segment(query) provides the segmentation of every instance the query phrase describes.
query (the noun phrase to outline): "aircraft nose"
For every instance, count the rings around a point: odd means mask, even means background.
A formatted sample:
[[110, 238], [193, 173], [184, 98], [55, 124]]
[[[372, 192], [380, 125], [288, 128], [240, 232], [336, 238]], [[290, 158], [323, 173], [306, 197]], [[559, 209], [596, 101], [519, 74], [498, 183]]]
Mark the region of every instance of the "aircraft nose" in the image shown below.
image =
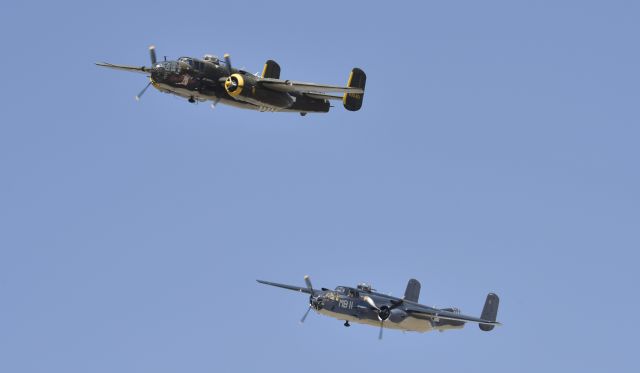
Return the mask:
[[320, 310], [322, 307], [324, 302], [323, 301], [323, 297], [322, 295], [318, 295], [316, 296], [312, 296], [310, 300], [311, 306], [317, 310]]

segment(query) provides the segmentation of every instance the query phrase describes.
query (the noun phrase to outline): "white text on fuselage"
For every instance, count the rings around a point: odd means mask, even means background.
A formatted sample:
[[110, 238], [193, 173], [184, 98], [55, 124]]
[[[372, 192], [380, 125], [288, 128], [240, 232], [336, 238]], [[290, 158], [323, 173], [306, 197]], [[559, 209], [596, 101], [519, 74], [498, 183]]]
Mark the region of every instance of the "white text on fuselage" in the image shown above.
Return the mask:
[[340, 308], [349, 309], [353, 309], [354, 303], [352, 300], [344, 299], [340, 299], [338, 303]]

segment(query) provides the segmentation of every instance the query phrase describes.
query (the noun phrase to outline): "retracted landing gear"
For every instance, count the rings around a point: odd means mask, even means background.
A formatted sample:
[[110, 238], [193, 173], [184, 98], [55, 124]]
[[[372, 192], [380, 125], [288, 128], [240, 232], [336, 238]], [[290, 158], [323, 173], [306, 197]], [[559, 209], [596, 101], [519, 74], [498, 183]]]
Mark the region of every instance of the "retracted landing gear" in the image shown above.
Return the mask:
[[344, 326], [346, 327], [350, 327], [349, 321], [345, 321]]

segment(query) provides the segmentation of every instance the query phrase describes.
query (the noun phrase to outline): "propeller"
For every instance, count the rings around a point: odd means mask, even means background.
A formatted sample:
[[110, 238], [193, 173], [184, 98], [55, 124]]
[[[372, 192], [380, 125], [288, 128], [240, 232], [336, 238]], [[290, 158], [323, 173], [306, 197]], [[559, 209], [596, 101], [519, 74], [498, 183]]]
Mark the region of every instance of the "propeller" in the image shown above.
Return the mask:
[[234, 92], [238, 87], [239, 83], [237, 77], [233, 76], [229, 76], [229, 77], [225, 79], [225, 88], [230, 92]]
[[314, 294], [314, 290], [311, 283], [310, 278], [308, 275], [305, 275], [304, 278], [304, 280], [306, 284], [308, 289], [310, 290], [312, 296]]
[[[310, 292], [309, 305], [304, 315], [300, 321], [301, 324], [303, 324], [308, 315], [310, 311], [314, 306], [313, 304], [313, 300], [315, 292], [313, 288], [312, 284], [308, 275], [305, 275], [304, 278], [306, 285]], [[227, 55], [224, 56], [227, 57]]]
[[153, 45], [149, 46], [150, 60], [151, 60], [152, 68], [154, 67], [157, 61], [155, 49], [155, 47], [156, 46]]
[[[148, 47], [149, 51], [151, 64], [151, 68], [144, 68], [144, 71], [147, 71], [152, 72], [157, 62], [157, 59], [154, 45], [152, 45]], [[152, 83], [151, 84], [151, 80], [140, 92], [139, 94], [135, 96], [136, 101], [139, 101], [143, 95]]]
[[152, 83], [150, 81], [140, 92], [139, 94], [135, 96], [136, 101], [139, 101], [142, 96], [146, 91], [148, 88]]
[[371, 308], [377, 312], [378, 317], [380, 321], [380, 325], [379, 338], [381, 341], [383, 334], [384, 323], [391, 315], [391, 311], [396, 308], [400, 306], [404, 300], [392, 301], [390, 306], [384, 306], [378, 307], [370, 296], [365, 296], [364, 299], [371, 307]]
[[306, 313], [305, 311], [304, 315], [300, 321], [300, 324], [303, 324], [307, 317], [312, 307], [310, 304], [309, 307], [308, 306]]
[[224, 54], [224, 58], [228, 71], [228, 75], [232, 75], [232, 67], [230, 57], [231, 56], [227, 53]]

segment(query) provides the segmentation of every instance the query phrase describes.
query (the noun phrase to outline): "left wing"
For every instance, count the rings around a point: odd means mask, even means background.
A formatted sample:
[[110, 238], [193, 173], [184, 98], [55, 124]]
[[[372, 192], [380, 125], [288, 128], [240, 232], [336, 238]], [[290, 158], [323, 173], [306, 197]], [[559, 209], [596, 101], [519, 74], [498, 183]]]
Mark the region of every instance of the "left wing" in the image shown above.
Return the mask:
[[315, 93], [325, 93], [330, 92], [341, 93], [360, 94], [364, 93], [364, 89], [357, 87], [347, 87], [331, 85], [327, 85], [305, 82], [300, 82], [288, 80], [284, 80], [267, 78], [259, 79], [258, 85], [259, 84], [266, 88], [277, 91], [291, 93], [291, 92], [304, 93], [314, 92]]
[[98, 63], [94, 63], [98, 66], [105, 67], [118, 70], [128, 71], [142, 73], [146, 74], [150, 74], [152, 68], [147, 67], [143, 66], [138, 67], [136, 66], [123, 65], [113, 64], [106, 62], [96, 62]]
[[307, 287], [301, 287], [290, 285], [282, 284], [271, 282], [260, 280], [255, 280], [258, 282], [264, 284], [282, 288], [286, 289], [305, 293], [310, 294], [315, 293], [315, 291], [314, 290]]

